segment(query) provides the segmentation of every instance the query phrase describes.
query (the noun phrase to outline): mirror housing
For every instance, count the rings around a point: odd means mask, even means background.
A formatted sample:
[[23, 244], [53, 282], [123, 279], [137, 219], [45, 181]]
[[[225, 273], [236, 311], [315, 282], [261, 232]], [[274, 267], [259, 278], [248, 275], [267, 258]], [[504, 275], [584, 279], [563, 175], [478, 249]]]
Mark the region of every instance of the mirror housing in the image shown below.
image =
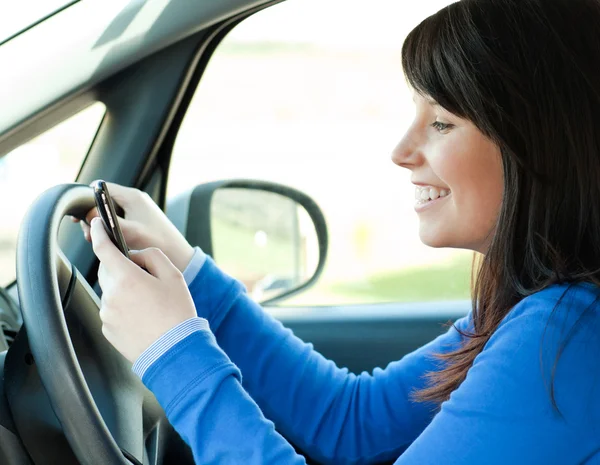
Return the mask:
[[309, 196], [293, 188], [266, 181], [237, 179], [212, 182], [198, 185], [172, 199], [167, 206], [167, 215], [192, 246], [198, 246], [224, 270], [243, 283], [253, 298], [263, 304], [270, 304], [298, 293], [314, 284], [323, 271], [328, 251], [328, 234], [325, 218], [320, 208]]

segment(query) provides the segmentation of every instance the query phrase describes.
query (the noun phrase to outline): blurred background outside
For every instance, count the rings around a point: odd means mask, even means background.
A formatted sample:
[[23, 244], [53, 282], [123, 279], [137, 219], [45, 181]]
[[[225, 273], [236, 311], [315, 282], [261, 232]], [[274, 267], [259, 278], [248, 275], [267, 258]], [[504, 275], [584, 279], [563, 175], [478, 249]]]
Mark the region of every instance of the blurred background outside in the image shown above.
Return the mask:
[[[246, 19], [227, 36], [212, 57], [184, 120], [174, 148], [168, 188], [169, 199], [198, 184], [219, 179], [248, 178], [269, 180], [294, 187], [311, 196], [323, 209], [329, 228], [330, 251], [324, 274], [315, 286], [283, 304], [287, 305], [318, 305], [459, 299], [469, 298], [471, 252], [448, 249], [432, 249], [421, 244], [418, 234], [418, 219], [414, 209], [414, 189], [409, 172], [392, 164], [390, 154], [414, 116], [414, 106], [402, 73], [400, 51], [405, 35], [424, 18], [450, 3], [446, 0], [430, 0], [406, 3], [395, 0], [288, 0]], [[0, 285], [13, 280], [16, 230], [27, 207], [39, 193], [49, 186], [73, 180], [105, 112], [100, 102], [0, 159], [0, 211], [5, 219], [0, 230]]]

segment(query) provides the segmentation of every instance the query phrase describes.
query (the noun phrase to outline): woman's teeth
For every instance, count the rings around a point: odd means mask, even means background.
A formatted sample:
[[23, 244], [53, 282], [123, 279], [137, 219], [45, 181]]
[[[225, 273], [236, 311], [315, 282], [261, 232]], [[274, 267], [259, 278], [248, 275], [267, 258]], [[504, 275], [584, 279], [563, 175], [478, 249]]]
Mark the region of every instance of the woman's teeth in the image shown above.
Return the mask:
[[441, 197], [445, 197], [449, 195], [451, 191], [448, 189], [442, 189], [434, 187], [417, 187], [415, 191], [415, 197], [418, 204], [423, 204]]

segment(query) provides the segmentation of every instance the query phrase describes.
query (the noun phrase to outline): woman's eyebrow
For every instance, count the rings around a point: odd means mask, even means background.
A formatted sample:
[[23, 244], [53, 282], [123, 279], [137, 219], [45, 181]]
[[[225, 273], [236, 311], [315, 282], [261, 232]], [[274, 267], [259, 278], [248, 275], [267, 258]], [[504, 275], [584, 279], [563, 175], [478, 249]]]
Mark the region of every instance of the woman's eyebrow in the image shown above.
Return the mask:
[[433, 99], [429, 97], [425, 97], [425, 99], [427, 102], [429, 104], [434, 107], [437, 107], [442, 108], [440, 104], [438, 102]]
[[[430, 105], [436, 107], [442, 108], [440, 104], [432, 98], [428, 96], [423, 96], [423, 97], [427, 102]], [[412, 98], [413, 101], [416, 105], [416, 94], [414, 94]]]

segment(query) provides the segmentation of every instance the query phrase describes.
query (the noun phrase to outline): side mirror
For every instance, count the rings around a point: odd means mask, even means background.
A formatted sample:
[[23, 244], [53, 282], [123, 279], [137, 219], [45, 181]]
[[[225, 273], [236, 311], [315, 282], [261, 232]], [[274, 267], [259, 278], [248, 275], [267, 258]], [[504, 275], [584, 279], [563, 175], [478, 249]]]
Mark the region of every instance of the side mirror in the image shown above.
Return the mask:
[[318, 205], [307, 195], [295, 189], [266, 181], [240, 180], [225, 180], [198, 185], [173, 199], [167, 206], [167, 215], [193, 246], [198, 246], [214, 259], [220, 268], [243, 283], [252, 297], [263, 304], [269, 304], [297, 293], [315, 283], [324, 268], [328, 245], [328, 235], [325, 219]]

